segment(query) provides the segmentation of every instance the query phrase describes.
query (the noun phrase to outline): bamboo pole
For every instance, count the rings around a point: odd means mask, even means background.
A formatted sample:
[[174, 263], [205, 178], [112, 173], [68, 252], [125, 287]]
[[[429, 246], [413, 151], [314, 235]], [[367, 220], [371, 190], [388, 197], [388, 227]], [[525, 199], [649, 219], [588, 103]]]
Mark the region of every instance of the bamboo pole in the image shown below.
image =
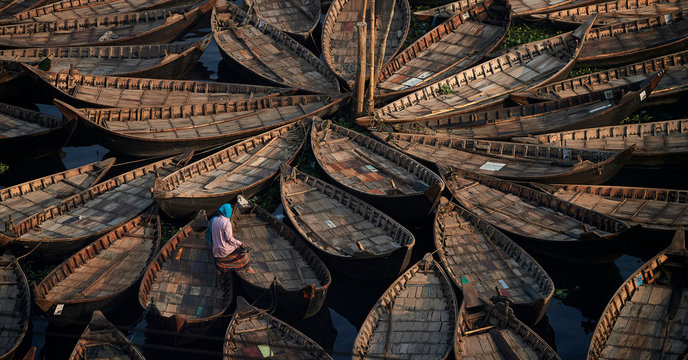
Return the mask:
[[375, 35], [377, 22], [376, 11], [376, 7], [375, 0], [367, 0], [370, 1], [369, 10], [370, 14], [369, 17], [371, 26], [369, 30], [370, 38], [369, 50], [370, 54], [370, 79], [369, 84], [368, 91], [366, 95], [366, 112], [369, 114], [373, 112], [374, 108], [374, 98], [375, 82], [373, 81], [375, 72]]
[[379, 48], [379, 57], [376, 61], [375, 66], [377, 70], [376, 75], [373, 79], [374, 84], [373, 89], [375, 89], [379, 80], [386, 50], [386, 46], [389, 33], [395, 12], [396, 0], [391, 0], [392, 4], [385, 27], [385, 31], [381, 42]]
[[352, 113], [352, 118], [355, 119], [363, 114], [364, 104], [365, 85], [366, 63], [366, 22], [357, 22], [356, 27], [358, 34], [358, 51], [359, 57], [357, 65], [356, 80], [356, 87], [355, 100], [353, 105], [355, 110]]

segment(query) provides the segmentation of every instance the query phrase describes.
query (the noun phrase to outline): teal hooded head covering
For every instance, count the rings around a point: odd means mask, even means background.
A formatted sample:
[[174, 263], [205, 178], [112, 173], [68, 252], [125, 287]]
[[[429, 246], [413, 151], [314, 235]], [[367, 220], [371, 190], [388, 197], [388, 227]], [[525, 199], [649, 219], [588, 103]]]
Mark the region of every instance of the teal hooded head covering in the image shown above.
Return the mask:
[[[227, 203], [221, 206], [218, 210], [218, 214], [228, 218], [231, 218], [232, 209], [231, 204]], [[213, 220], [215, 219], [215, 215], [214, 217], [210, 219], [209, 224], [207, 231], [206, 236], [207, 241], [212, 244], [212, 228]]]

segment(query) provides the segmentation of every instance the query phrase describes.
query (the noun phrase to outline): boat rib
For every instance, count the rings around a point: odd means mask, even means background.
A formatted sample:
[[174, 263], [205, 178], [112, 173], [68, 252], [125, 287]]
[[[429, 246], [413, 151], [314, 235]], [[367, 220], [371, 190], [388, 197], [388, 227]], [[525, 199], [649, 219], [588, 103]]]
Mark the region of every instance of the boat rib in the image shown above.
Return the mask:
[[27, 279], [20, 265], [15, 257], [10, 255], [0, 255], [0, 310], [0, 323], [2, 323], [2, 327], [0, 327], [0, 359], [7, 360], [14, 358], [18, 348], [23, 341], [28, 331], [30, 322], [31, 296]]
[[40, 7], [54, 0], [0, 0], [0, 18], [4, 18], [12, 16], [14, 14], [38, 7]]
[[457, 300], [450, 281], [440, 264], [433, 259], [431, 254], [426, 254], [424, 258], [404, 272], [382, 295], [371, 310], [362, 325], [353, 345], [353, 359], [381, 358], [446, 359], [451, 350], [458, 312]]
[[[107, 311], [113, 309], [141, 278], [145, 269], [152, 260], [160, 243], [160, 219], [155, 208], [146, 213], [136, 217], [101, 237], [85, 247], [53, 269], [34, 289], [34, 301], [43, 312], [53, 321], [65, 321], [81, 319], [97, 310]], [[60, 312], [56, 312], [57, 305], [60, 304]]]
[[313, 31], [319, 23], [321, 14], [321, 0], [249, 0], [245, 3], [255, 11], [256, 16], [269, 24], [290, 35], [302, 42], [306, 42], [311, 36]]
[[[529, 15], [544, 13], [554, 11], [558, 9], [567, 8], [571, 6], [582, 6], [583, 4], [596, 2], [597, 0], [584, 1], [572, 0], [535, 0], [531, 1], [525, 0], [509, 0], [513, 12], [515, 17], [526, 17]], [[452, 2], [429, 9], [415, 11], [413, 14], [415, 18], [421, 21], [442, 21], [467, 8], [481, 0], [461, 0]]]
[[157, 176], [165, 176], [187, 163], [194, 152], [189, 152], [178, 156], [162, 160], [130, 171], [90, 187], [59, 202], [43, 208], [32, 215], [0, 231], [0, 244], [5, 246], [9, 245], [23, 251], [31, 251], [32, 258], [40, 260], [52, 260], [71, 255], [99, 236], [113, 230], [154, 204], [150, 190]]
[[506, 53], [420, 89], [373, 111], [371, 115], [356, 119], [357, 125], [366, 126], [378, 122], [406, 122], [465, 112], [490, 105], [502, 100], [511, 93], [560, 80], [566, 77], [577, 59], [587, 33], [592, 25], [593, 17], [575, 31], [523, 45], [507, 51]]
[[688, 3], [672, 0], [614, 0], [616, 1], [601, 2], [579, 7], [546, 13], [535, 14], [529, 17], [529, 20], [541, 21], [545, 20], [555, 25], [562, 26], [577, 26], [583, 22], [592, 14], [598, 14], [596, 19], [595, 26], [606, 26], [648, 17], [656, 17], [675, 12], [688, 10]]
[[180, 0], [82, 0], [78, 1], [70, 0], [62, 0], [14, 14], [9, 20], [13, 23], [26, 22], [44, 22], [65, 20], [127, 13], [171, 7], [184, 2]]
[[103, 359], [118, 360], [146, 360], [142, 354], [125, 335], [120, 332], [101, 312], [102, 311], [94, 311], [90, 322], [86, 327], [70, 356], [69, 360]]
[[279, 167], [283, 162], [291, 163], [305, 143], [307, 128], [305, 122], [296, 122], [252, 137], [209, 155], [172, 173], [156, 182], [153, 192], [154, 199], [164, 212], [173, 217], [183, 217], [192, 215], [201, 209], [213, 214], [222, 204], [233, 202], [239, 194], [249, 198], [261, 190], [279, 171]]
[[351, 193], [374, 206], [386, 214], [398, 219], [416, 218], [427, 215], [433, 209], [440, 194], [444, 188], [441, 178], [431, 170], [397, 150], [360, 133], [337, 125], [328, 120], [314, 119], [310, 139], [312, 150], [319, 165], [331, 179]]
[[342, 190], [284, 164], [281, 167], [280, 184], [280, 193], [285, 212], [298, 231], [322, 256], [324, 260], [345, 275], [355, 279], [373, 281], [377, 279], [394, 278], [404, 270], [410, 261], [411, 250], [416, 242], [411, 232], [385, 214]]
[[520, 242], [526, 248], [558, 261], [570, 263], [601, 263], [613, 260], [623, 252], [624, 238], [638, 229], [611, 217], [559, 199], [553, 195], [520, 185], [488, 176], [459, 169], [451, 169], [444, 165], [437, 164], [453, 196], [462, 206]]
[[226, 0], [218, 0], [213, 12], [211, 23], [215, 40], [220, 48], [223, 58], [235, 67], [247, 73], [257, 81], [267, 84], [290, 87], [321, 93], [339, 93], [339, 85], [335, 74], [331, 71], [310, 51], [274, 26], [252, 15], [247, 15], [245, 11]]

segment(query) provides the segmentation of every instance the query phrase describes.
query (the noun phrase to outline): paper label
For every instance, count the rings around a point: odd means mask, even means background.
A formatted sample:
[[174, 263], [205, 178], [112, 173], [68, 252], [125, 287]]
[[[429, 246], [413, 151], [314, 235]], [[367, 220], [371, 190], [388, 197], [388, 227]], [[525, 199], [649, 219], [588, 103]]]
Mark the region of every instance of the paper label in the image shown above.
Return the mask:
[[426, 71], [424, 72], [417, 77], [420, 79], [425, 79], [429, 77], [434, 74], [434, 73], [430, 71]]
[[641, 274], [634, 278], [636, 286], [639, 286], [643, 284], [643, 275]]
[[469, 281], [464, 274], [463, 276], [462, 274], [461, 278], [461, 282], [462, 284], [466, 284], [470, 282]]
[[664, 18], [666, 23], [668, 24], [672, 24], [673, 22], [673, 18], [672, 14], [664, 14]]
[[325, 224], [329, 226], [330, 228], [334, 228], [337, 226], [330, 220], [325, 220]]
[[487, 161], [486, 163], [482, 165], [479, 169], [481, 170], [492, 171], [498, 171], [504, 167], [506, 165], [503, 163], [499, 163]]
[[261, 353], [261, 355], [265, 358], [274, 356], [274, 354], [270, 347], [270, 345], [258, 345], [258, 348]]
[[470, 14], [468, 12], [464, 12], [462, 16], [463, 20], [466, 20], [470, 18]]
[[366, 169], [367, 168], [372, 172], [377, 172], [378, 170], [372, 165], [366, 165]]
[[411, 87], [416, 85], [422, 82], [422, 79], [416, 78], [410, 78], [401, 84], [407, 87]]
[[501, 285], [503, 289], [508, 289], [509, 287], [504, 281], [500, 279], [499, 281], [498, 279], [499, 284]]
[[58, 316], [62, 314], [64, 306], [64, 304], [57, 304], [54, 313], [54, 315]]
[[644, 90], [639, 94], [640, 100], [640, 101], [644, 101], [646, 98], [646, 91]]
[[606, 100], [609, 100], [614, 98], [614, 94], [613, 91], [609, 90], [605, 90], [607, 91], [604, 91], [604, 96]]

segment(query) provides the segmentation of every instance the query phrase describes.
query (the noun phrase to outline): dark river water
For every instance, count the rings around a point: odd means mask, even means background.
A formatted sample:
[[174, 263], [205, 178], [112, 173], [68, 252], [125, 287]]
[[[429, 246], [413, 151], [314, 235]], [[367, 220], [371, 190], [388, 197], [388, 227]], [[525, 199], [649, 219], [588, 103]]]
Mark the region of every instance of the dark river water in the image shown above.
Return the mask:
[[[550, 303], [546, 316], [534, 329], [557, 350], [563, 359], [581, 359], [585, 358], [595, 324], [611, 296], [630, 273], [668, 244], [667, 238], [650, 234], [643, 234], [634, 241], [627, 254], [609, 264], [587, 267], [549, 262], [545, 259], [538, 259], [551, 276], [558, 291]], [[336, 359], [348, 359], [359, 327], [375, 302], [389, 284], [369, 284], [351, 280], [334, 272], [333, 279], [326, 303], [321, 312], [307, 320], [289, 322], [318, 342], [324, 348], [333, 351]], [[0, 188], [99, 160], [113, 155], [97, 143], [97, 139], [85, 139], [77, 137], [64, 148], [62, 155], [38, 161], [17, 163], [4, 161], [11, 167], [7, 174], [0, 176]], [[221, 355], [224, 330], [232, 313], [222, 319], [218, 328], [207, 334], [204, 338], [189, 345], [177, 345], [152, 333], [143, 321], [128, 333], [136, 344], [140, 345], [148, 359], [218, 359]], [[38, 359], [67, 359], [82, 330], [84, 325], [63, 328], [52, 326], [35, 310], [32, 333], [27, 344], [38, 346]], [[608, 183], [619, 185], [649, 186], [686, 189], [685, 170], [675, 169], [624, 169]], [[223, 65], [217, 45], [212, 43], [188, 77], [194, 79], [234, 82], [242, 80]], [[413, 256], [416, 262], [426, 252], [434, 250], [431, 229], [432, 218], [413, 224], [404, 224], [416, 234], [416, 245]], [[108, 318], [119, 326], [133, 326], [140, 320], [142, 313], [133, 294]], [[669, 116], [687, 116], [685, 106], [669, 109], [650, 110], [658, 119]], [[209, 23], [207, 18], [186, 37], [197, 38], [210, 32]], [[41, 111], [59, 115], [54, 106], [43, 104], [35, 104]], [[114, 168], [111, 175], [124, 171], [124, 167]], [[184, 224], [165, 219], [176, 227]], [[118, 162], [132, 160], [118, 156]], [[142, 166], [145, 161], [128, 166]]]

